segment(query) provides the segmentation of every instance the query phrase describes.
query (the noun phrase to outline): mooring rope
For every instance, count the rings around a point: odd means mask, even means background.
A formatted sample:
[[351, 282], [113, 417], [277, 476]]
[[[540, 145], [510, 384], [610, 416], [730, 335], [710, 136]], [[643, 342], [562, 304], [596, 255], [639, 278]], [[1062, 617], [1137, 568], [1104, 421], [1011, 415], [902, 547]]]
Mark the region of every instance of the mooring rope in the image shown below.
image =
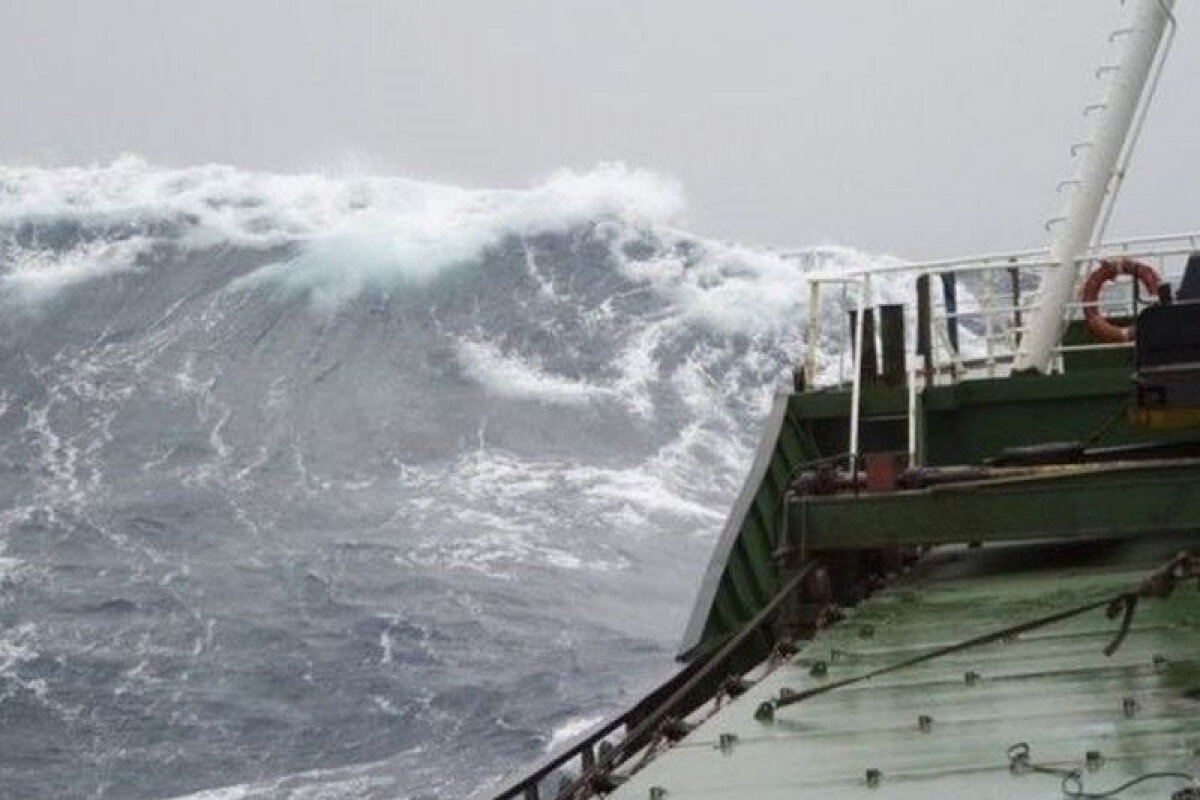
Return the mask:
[[1192, 554], [1182, 553], [1149, 575], [1136, 589], [1010, 626], [946, 646], [855, 676], [801, 691], [790, 691], [768, 702], [773, 709], [789, 706], [818, 696], [949, 655], [1004, 640], [1105, 607], [1110, 620], [1122, 615], [1121, 624], [1113, 639], [1104, 649], [1105, 655], [1110, 656], [1120, 647], [1129, 632], [1138, 601], [1142, 598], [1166, 598], [1173, 590], [1177, 580], [1200, 576], [1200, 563]]
[[1104, 800], [1115, 796], [1136, 785], [1146, 781], [1169, 779], [1186, 781], [1191, 785], [1183, 790], [1173, 793], [1172, 798], [1189, 799], [1196, 798], [1197, 778], [1190, 773], [1166, 771], [1145, 773], [1107, 791], [1096, 793], [1085, 792], [1082, 788], [1082, 781], [1080, 773], [1076, 770], [1063, 777], [1061, 787], [1064, 796], [1073, 800]]
[[1087, 792], [1083, 790], [1082, 775], [1080, 769], [1055, 767], [1033, 762], [1031, 758], [1030, 747], [1027, 742], [1020, 742], [1009, 747], [1007, 752], [1010, 763], [1010, 770], [1017, 775], [1033, 772], [1061, 776], [1061, 793], [1069, 800], [1108, 800], [1141, 783], [1153, 780], [1177, 780], [1186, 781], [1189, 785], [1171, 795], [1174, 800], [1193, 800], [1200, 795], [1200, 786], [1195, 775], [1180, 771], [1168, 771], [1148, 772], [1133, 778], [1111, 789], [1101, 792]]
[[843, 679], [805, 690], [793, 692], [775, 699], [772, 704], [777, 708], [799, 703], [817, 696], [870, 680], [877, 677], [909, 668], [928, 661], [973, 648], [1000, 641], [1104, 607], [1110, 606], [1115, 602], [1126, 602], [1128, 595], [1118, 595], [1008, 627], [921, 654], [917, 656], [879, 668], [857, 676]]

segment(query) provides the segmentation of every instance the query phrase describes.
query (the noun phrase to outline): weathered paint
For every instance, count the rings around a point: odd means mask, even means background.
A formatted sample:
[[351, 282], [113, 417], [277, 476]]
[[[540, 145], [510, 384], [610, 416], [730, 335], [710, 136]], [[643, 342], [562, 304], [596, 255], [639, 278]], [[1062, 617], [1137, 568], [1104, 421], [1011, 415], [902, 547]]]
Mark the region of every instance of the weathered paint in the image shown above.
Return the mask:
[[[1009, 447], [1031, 445], [1049, 441], [1084, 440], [1101, 431], [1101, 443], [1111, 445], [1155, 441], [1163, 435], [1138, 429], [1128, 421], [1123, 411], [1131, 394], [1130, 369], [1108, 367], [1050, 376], [1026, 375], [997, 379], [980, 379], [926, 389], [921, 394], [927, 463], [935, 465], [976, 463]], [[863, 391], [863, 451], [907, 449], [907, 394], [902, 388], [868, 387]], [[794, 395], [792, 415], [809, 428], [822, 453], [845, 452], [848, 439], [849, 393], [829, 391]]]
[[[726, 704], [677, 745], [648, 764], [611, 796], [645, 799], [653, 786], [666, 789], [666, 798], [804, 798], [872, 800], [927, 800], [939, 798], [1061, 797], [1059, 777], [1041, 774], [1013, 775], [1005, 751], [1016, 742], [1028, 742], [1034, 762], [1081, 770], [1086, 791], [1103, 791], [1151, 770], [1200, 771], [1196, 755], [1200, 738], [1200, 596], [1194, 585], [1181, 586], [1170, 599], [1141, 602], [1129, 638], [1111, 658], [1101, 654], [1117, 627], [1099, 611], [998, 644], [954, 655], [777, 710], [773, 723], [755, 720], [754, 708], [786, 687], [799, 690], [873, 669], [934, 648], [1129, 589], [1174, 550], [1200, 545], [1200, 538], [1151, 541], [1004, 546], [979, 550], [951, 549], [929, 557], [915, 573], [876, 595], [765, 677], [745, 695]], [[1121, 798], [1168, 797], [1180, 781], [1154, 781], [1129, 789]], [[1100, 751], [1105, 763], [1097, 772], [1083, 769], [1087, 750]], [[811, 677], [810, 664], [815, 658], [829, 662], [825, 678]], [[883, 775], [876, 789], [868, 786], [865, 773], [873, 768]], [[928, 734], [917, 728], [921, 714], [934, 720]], [[732, 734], [737, 740], [722, 750], [721, 734]], [[1127, 716], [1122, 705], [1130, 697], [1137, 709]], [[973, 685], [963, 679], [969, 670], [981, 676]]]
[[1070, 539], [1111, 537], [1139, 533], [1200, 531], [1200, 461], [1189, 459], [1166, 462], [1106, 464], [1040, 473], [1035, 477], [1010, 478], [931, 487], [923, 490], [853, 496], [813, 497], [789, 504], [793, 530], [802, 530], [809, 551], [859, 549], [897, 545], [944, 544], [976, 541], [989, 542], [1054, 538]]
[[[1067, 440], [1091, 440], [1094, 445], [1118, 445], [1186, 438], [1195, 432], [1144, 431], [1131, 424], [1125, 409], [1131, 393], [1129, 351], [1098, 351], [1078, 354], [1077, 369], [1056, 375], [1024, 375], [968, 381], [923, 389], [919, 406], [922, 416], [916, 428], [925, 436], [919, 447], [929, 465], [973, 464], [1000, 454], [1004, 448]], [[680, 649], [680, 659], [690, 659], [711, 651], [753, 616], [772, 595], [777, 584], [772, 556], [777, 546], [776, 529], [781, 498], [794, 471], [808, 461], [846, 452], [848, 445], [849, 391], [815, 391], [777, 396], [753, 466], [722, 533], [705, 576]], [[867, 386], [863, 392], [862, 451], [907, 451], [907, 393], [904, 387]], [[856, 529], [841, 525], [852, 548]], [[1151, 508], [1158, 496], [1143, 503], [1132, 497], [1133, 504]]]
[[776, 546], [776, 528], [784, 511], [782, 501], [788, 485], [798, 469], [817, 456], [794, 415], [793, 395], [778, 395], [768, 417], [763, 438], [742, 491], [735, 503], [713, 553], [681, 645], [681, 652], [688, 658], [709, 652], [747, 623], [775, 594], [778, 583], [772, 555]]

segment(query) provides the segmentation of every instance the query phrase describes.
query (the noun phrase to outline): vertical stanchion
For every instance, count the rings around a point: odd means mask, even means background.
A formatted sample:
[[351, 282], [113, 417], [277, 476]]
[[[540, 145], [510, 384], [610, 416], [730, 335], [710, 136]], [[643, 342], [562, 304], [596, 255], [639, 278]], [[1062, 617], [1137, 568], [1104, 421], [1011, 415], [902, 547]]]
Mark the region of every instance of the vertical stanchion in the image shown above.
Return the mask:
[[859, 294], [855, 327], [853, 383], [852, 382], [849, 442], [850, 471], [855, 472], [858, 461], [860, 404], [862, 384], [864, 341], [864, 328], [870, 283], [870, 275], [863, 275], [859, 282]]

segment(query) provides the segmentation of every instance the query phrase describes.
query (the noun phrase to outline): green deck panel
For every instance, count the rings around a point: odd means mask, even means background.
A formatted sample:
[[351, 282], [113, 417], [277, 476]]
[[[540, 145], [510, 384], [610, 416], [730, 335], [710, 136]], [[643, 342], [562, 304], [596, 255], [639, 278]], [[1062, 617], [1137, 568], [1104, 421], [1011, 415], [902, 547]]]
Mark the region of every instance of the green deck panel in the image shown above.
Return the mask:
[[[802, 652], [769, 674], [741, 698], [727, 703], [681, 742], [654, 760], [611, 796], [645, 799], [653, 786], [667, 789], [667, 798], [919, 800], [942, 798], [1060, 798], [1059, 779], [1045, 774], [1011, 775], [1005, 751], [1015, 742], [1029, 742], [1035, 762], [1082, 768], [1087, 750], [1100, 750], [1106, 761], [1098, 772], [1083, 771], [1086, 791], [1103, 791], [1151, 770], [1200, 772], [1200, 703], [1189, 695], [1200, 687], [1200, 595], [1194, 585], [1181, 586], [1170, 600], [1141, 602], [1129, 638], [1111, 659], [1101, 653], [1117, 627], [1100, 610], [1005, 642], [950, 656], [778, 710], [772, 724], [754, 720], [754, 708], [786, 687], [798, 690], [867, 671], [918, 653], [1129, 589], [1178, 548], [1200, 546], [1200, 539], [1157, 537], [1153, 541], [985, 547], [982, 551], [951, 547], [925, 559], [915, 572], [859, 606], [847, 619], [818, 635]], [[1166, 798], [1181, 783], [1152, 781], [1129, 789], [1121, 799]], [[807, 663], [815, 658], [831, 661], [826, 679], [811, 678]], [[727, 755], [717, 747], [720, 733], [733, 733], [738, 740]], [[879, 788], [867, 788], [864, 775], [871, 768], [883, 771]], [[924, 713], [934, 718], [930, 733], [918, 733], [917, 718]], [[1126, 696], [1136, 699], [1139, 711], [1128, 718], [1121, 707]], [[982, 676], [974, 686], [963, 681], [967, 669]], [[859, 636], [866, 623], [873, 627], [873, 637]], [[1156, 668], [1155, 655], [1168, 659]]]
[[1052, 538], [1101, 538], [1151, 531], [1200, 531], [1200, 461], [1103, 467], [1076, 474], [1067, 473], [1027, 479], [1009, 479], [933, 487], [923, 490], [853, 496], [811, 497], [790, 505], [792, 529], [802, 530], [809, 550], [859, 549], [895, 545], [941, 544], [980, 541], [992, 542]]

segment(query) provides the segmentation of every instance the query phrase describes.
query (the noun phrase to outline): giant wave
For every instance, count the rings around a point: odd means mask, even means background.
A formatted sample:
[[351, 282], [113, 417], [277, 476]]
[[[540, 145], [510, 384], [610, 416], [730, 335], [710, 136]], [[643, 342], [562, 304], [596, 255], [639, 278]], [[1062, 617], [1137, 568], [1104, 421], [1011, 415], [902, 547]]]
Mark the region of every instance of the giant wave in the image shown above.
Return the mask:
[[862, 264], [866, 255], [821, 247], [797, 259], [698, 238], [680, 230], [685, 201], [676, 182], [618, 165], [558, 174], [526, 190], [473, 190], [385, 178], [268, 175], [219, 166], [167, 170], [127, 157], [89, 168], [0, 167], [0, 775], [11, 796], [452, 798], [475, 792], [597, 714], [614, 711], [663, 674], [711, 544], [742, 478], [771, 395], [802, 352], [806, 268]]

